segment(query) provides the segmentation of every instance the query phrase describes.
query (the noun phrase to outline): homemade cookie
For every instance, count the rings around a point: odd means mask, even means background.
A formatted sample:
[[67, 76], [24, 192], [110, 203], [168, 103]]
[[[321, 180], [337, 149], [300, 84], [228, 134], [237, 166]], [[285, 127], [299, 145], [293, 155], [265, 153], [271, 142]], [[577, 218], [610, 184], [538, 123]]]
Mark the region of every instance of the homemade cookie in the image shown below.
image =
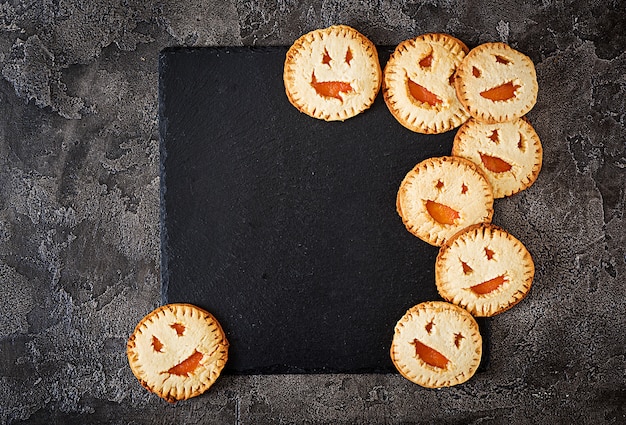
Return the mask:
[[168, 304], [154, 310], [141, 320], [127, 342], [127, 354], [130, 367], [136, 377], [145, 388], [170, 402], [187, 399], [199, 395], [209, 388], [218, 377], [228, 358], [228, 342], [219, 323], [209, 312], [189, 304]]
[[534, 265], [531, 255], [520, 241], [502, 229], [490, 224], [478, 224], [465, 229], [442, 246], [436, 259], [435, 272], [436, 285], [441, 296], [448, 301], [465, 308], [475, 316], [493, 316], [510, 308], [523, 299], [531, 288], [534, 274]]
[[463, 157], [472, 161], [480, 167], [487, 177], [492, 186], [495, 198], [500, 198], [512, 195], [531, 186], [539, 174], [542, 164], [542, 147], [539, 137], [529, 122], [523, 117], [510, 122], [491, 124], [487, 124], [471, 119], [464, 124], [458, 131], [455, 137], [452, 149], [452, 155]]
[[374, 101], [380, 88], [382, 75], [377, 51], [373, 43], [363, 35], [351, 27], [339, 25], [310, 32], [302, 36], [291, 46], [286, 55], [283, 77], [288, 100], [300, 111], [312, 117], [329, 121], [344, 120], [352, 117], [369, 108]]
[[415, 132], [427, 134], [443, 133], [459, 126], [468, 119], [469, 115], [457, 98], [454, 83], [455, 70], [469, 50], [463, 42], [447, 34], [431, 33], [404, 41], [398, 45], [385, 66], [382, 87], [384, 99], [392, 115], [405, 127]]
[[472, 116], [481, 122], [492, 123], [510, 121], [525, 115], [535, 105], [538, 89], [535, 68], [530, 58], [504, 43], [484, 43], [471, 50], [458, 67], [455, 81], [455, 85], [458, 98]]
[[428, 388], [439, 388], [463, 383], [472, 377], [480, 364], [482, 353], [482, 340], [477, 322], [467, 311], [455, 305], [439, 301], [421, 303], [409, 309], [396, 325], [390, 352], [392, 360], [399, 373], [412, 382]]
[[490, 222], [493, 214], [493, 195], [491, 187], [483, 173], [473, 162], [459, 157], [447, 156], [426, 159], [415, 166], [405, 177], [401, 184], [397, 194], [396, 207], [408, 231], [431, 245], [439, 246], [446, 240], [462, 229], [476, 223]]

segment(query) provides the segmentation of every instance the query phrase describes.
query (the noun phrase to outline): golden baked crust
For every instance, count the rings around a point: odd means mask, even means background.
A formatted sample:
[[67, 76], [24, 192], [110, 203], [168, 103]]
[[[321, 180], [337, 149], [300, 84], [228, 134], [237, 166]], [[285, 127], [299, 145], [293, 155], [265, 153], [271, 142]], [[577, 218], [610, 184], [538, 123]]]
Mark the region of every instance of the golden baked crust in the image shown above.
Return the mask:
[[228, 342], [218, 321], [208, 312], [190, 304], [167, 304], [154, 310], [141, 320], [127, 342], [127, 355], [130, 367], [136, 377], [145, 388], [170, 402], [187, 399], [201, 394], [213, 384], [220, 374], [228, 358]]
[[471, 119], [458, 129], [452, 148], [452, 155], [462, 157], [470, 160], [478, 165], [487, 177], [492, 186], [495, 199], [513, 195], [531, 186], [537, 178], [542, 166], [542, 147], [540, 139], [532, 126], [524, 116], [509, 122], [492, 124], [487, 124]]
[[431, 245], [439, 246], [462, 229], [476, 223], [490, 222], [493, 214], [493, 196], [491, 187], [486, 178], [477, 166], [470, 161], [459, 157], [446, 156], [442, 157], [429, 158], [416, 165], [404, 178], [399, 188], [396, 200], [396, 208], [408, 231]]
[[398, 45], [390, 57], [384, 69], [382, 91], [388, 108], [397, 121], [407, 128], [415, 132], [427, 134], [443, 133], [459, 126], [468, 119], [469, 115], [457, 98], [454, 83], [454, 76], [457, 68], [469, 50], [463, 42], [447, 34], [429, 33], [404, 41]]
[[374, 101], [381, 85], [382, 74], [376, 48], [370, 40], [353, 28], [343, 25], [338, 25], [310, 32], [297, 39], [287, 52], [285, 61], [283, 78], [287, 96], [292, 105], [302, 112], [312, 117], [329, 121], [345, 120], [354, 116], [369, 108]]
[[458, 67], [455, 81], [455, 85], [458, 98], [468, 111], [476, 120], [487, 123], [511, 121], [524, 115], [533, 108], [536, 102], [538, 87], [535, 68], [531, 59], [503, 42], [481, 44], [470, 51]]
[[435, 277], [438, 290], [443, 298], [466, 309], [475, 316], [492, 316], [507, 310], [522, 300], [530, 290], [534, 275], [534, 265], [531, 255], [520, 241], [499, 227], [489, 224], [478, 224], [465, 229], [445, 243], [440, 249], [435, 266]]
[[409, 309], [396, 325], [390, 352], [393, 363], [402, 376], [419, 385], [429, 388], [436, 388], [452, 386], [465, 382], [475, 374], [482, 356], [482, 339], [477, 322], [467, 311], [455, 305], [439, 301], [433, 301], [419, 304]]

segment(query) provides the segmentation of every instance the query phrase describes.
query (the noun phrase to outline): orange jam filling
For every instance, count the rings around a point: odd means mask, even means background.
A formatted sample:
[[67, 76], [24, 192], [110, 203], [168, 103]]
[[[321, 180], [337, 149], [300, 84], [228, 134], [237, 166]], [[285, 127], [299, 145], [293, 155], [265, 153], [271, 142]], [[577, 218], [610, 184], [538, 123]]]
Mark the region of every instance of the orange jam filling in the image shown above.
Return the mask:
[[178, 336], [182, 336], [185, 330], [185, 326], [179, 323], [174, 323], [170, 325], [171, 328], [175, 330]]
[[455, 210], [445, 205], [432, 201], [428, 200], [426, 203], [426, 208], [428, 212], [434, 220], [441, 224], [453, 225], [460, 217], [460, 214]]
[[169, 369], [168, 373], [180, 376], [188, 376], [196, 370], [200, 363], [204, 355], [196, 350], [193, 354], [183, 361], [177, 365]]
[[501, 275], [497, 277], [471, 287], [470, 289], [475, 293], [479, 295], [483, 295], [488, 294], [494, 291], [500, 287], [506, 280], [505, 275]]
[[163, 345], [159, 339], [155, 336], [153, 334], [152, 339], [152, 345], [155, 352], [162, 352], [163, 346]]
[[442, 103], [442, 100], [440, 99], [434, 94], [422, 86], [408, 79], [408, 85], [409, 91], [412, 97], [418, 101], [429, 104], [431, 106], [435, 106]]
[[515, 97], [515, 91], [522, 86], [512, 84], [514, 83], [509, 82], [484, 91], [479, 94], [485, 98], [494, 101], [503, 101], [508, 100]]
[[432, 58], [433, 60], [432, 54], [430, 54], [419, 61], [420, 68], [421, 67], [427, 68], [430, 67], [432, 64]]
[[480, 154], [481, 160], [486, 169], [492, 172], [498, 173], [505, 172], [509, 171], [512, 167], [509, 163], [499, 158], [483, 154]]
[[340, 101], [344, 101], [343, 100], [340, 93], [347, 93], [352, 92], [352, 88], [350, 83], [336, 81], [322, 82], [318, 82], [314, 73], [312, 76], [311, 85], [316, 91], [320, 96], [339, 99]]
[[416, 356], [431, 366], [436, 367], [442, 369], [446, 368], [449, 361], [446, 357], [434, 349], [422, 343], [418, 340], [414, 338], [413, 345], [415, 346]]

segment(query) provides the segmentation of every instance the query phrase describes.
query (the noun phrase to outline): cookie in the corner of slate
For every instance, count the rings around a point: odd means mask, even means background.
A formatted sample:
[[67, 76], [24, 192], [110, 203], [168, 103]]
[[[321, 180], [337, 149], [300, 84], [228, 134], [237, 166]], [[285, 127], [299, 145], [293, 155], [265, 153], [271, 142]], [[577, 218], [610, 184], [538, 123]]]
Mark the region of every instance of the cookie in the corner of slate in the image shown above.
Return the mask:
[[536, 181], [542, 166], [543, 151], [540, 139], [532, 126], [524, 116], [509, 122], [491, 124], [487, 124], [471, 119], [459, 128], [455, 136], [452, 151], [452, 155], [466, 158], [477, 164], [485, 174], [492, 186], [495, 199], [510, 196], [528, 188]]
[[390, 351], [392, 362], [401, 375], [412, 382], [427, 388], [440, 388], [464, 383], [474, 375], [482, 359], [482, 339], [477, 322], [466, 310], [447, 302], [434, 301], [421, 303], [409, 309], [396, 325]]
[[336, 25], [323, 29], [315, 30], [305, 34], [295, 41], [286, 54], [283, 77], [286, 93], [290, 103], [300, 111], [314, 118], [330, 121], [341, 121], [355, 116], [369, 108], [375, 100], [381, 85], [382, 73], [375, 45], [366, 37], [355, 29], [344, 25]]
[[465, 308], [476, 317], [490, 317], [508, 310], [525, 298], [531, 287], [535, 270], [532, 258], [525, 246], [518, 239], [499, 227], [489, 224], [478, 224], [467, 228], [457, 234], [441, 247], [435, 263], [435, 281], [439, 293], [445, 300]]
[[431, 245], [440, 246], [449, 238], [464, 228], [476, 223], [491, 222], [493, 214], [493, 204], [494, 200], [491, 186], [483, 173], [476, 164], [466, 159], [452, 156], [427, 158], [409, 171], [401, 183], [396, 197], [396, 209], [408, 231]]
[[436, 33], [428, 33], [402, 42], [395, 49], [384, 68], [382, 89], [385, 102], [389, 110], [399, 123], [412, 131], [425, 134], [436, 134], [445, 132], [457, 127], [468, 119], [469, 115], [457, 98], [454, 83], [455, 70], [469, 50], [463, 42], [448, 34]]
[[536, 102], [538, 89], [535, 67], [531, 59], [503, 42], [481, 44], [470, 51], [458, 67], [455, 82], [457, 96], [472, 117], [481, 122], [492, 123], [510, 121], [523, 116], [532, 109]]
[[132, 371], [143, 387], [169, 402], [184, 400], [201, 394], [213, 385], [228, 360], [228, 341], [218, 321], [208, 312], [193, 305], [180, 303], [161, 306], [147, 315], [139, 322], [127, 343], [127, 357]]

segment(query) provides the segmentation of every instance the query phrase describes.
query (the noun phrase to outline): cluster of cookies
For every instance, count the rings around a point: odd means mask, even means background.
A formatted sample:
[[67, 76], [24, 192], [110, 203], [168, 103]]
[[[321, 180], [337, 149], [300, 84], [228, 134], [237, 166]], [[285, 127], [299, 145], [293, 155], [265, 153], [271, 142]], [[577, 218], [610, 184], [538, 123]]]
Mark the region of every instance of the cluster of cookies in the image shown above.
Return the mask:
[[[465, 382], [476, 372], [482, 358], [482, 338], [474, 316], [493, 316], [514, 306], [528, 293], [534, 276], [534, 262], [522, 243], [504, 230], [491, 224], [494, 199], [512, 195], [528, 187], [535, 181], [541, 167], [542, 150], [539, 138], [524, 116], [535, 104], [538, 89], [533, 63], [529, 58], [503, 43], [487, 43], [470, 50], [460, 40], [445, 34], [427, 34], [399, 43], [382, 73], [375, 45], [353, 28], [340, 25], [310, 32], [297, 40], [287, 52], [283, 76], [288, 99], [298, 110], [317, 119], [340, 121], [353, 117], [371, 106], [381, 88], [389, 110], [398, 122], [411, 131], [426, 134], [442, 133], [459, 127], [450, 156], [426, 159], [418, 164], [406, 175], [399, 188], [396, 207], [408, 231], [429, 244], [440, 247], [435, 266], [435, 280], [439, 293], [445, 301], [424, 302], [409, 309], [396, 325], [390, 352], [393, 363], [404, 377], [422, 386], [436, 388]], [[226, 364], [229, 344], [219, 323], [209, 312], [189, 304], [168, 304], [154, 310], [139, 322], [127, 343], [127, 355], [132, 372], [144, 387], [171, 403], [201, 394], [213, 384]]]
[[283, 79], [288, 100], [300, 111], [312, 117], [329, 121], [341, 121], [355, 116], [371, 107], [381, 87], [386, 105], [395, 119], [409, 130], [424, 134], [438, 134], [458, 128], [450, 156], [426, 159], [415, 166], [402, 180], [397, 196], [396, 209], [408, 231], [429, 244], [440, 247], [435, 266], [435, 279], [438, 291], [445, 301], [424, 302], [410, 309], [397, 323], [391, 347], [391, 357], [398, 371], [409, 380], [426, 387], [434, 388], [459, 384], [473, 376], [482, 357], [482, 339], [475, 318], [493, 316], [513, 307], [528, 293], [534, 276], [534, 263], [528, 251], [520, 241], [504, 230], [491, 224], [494, 199], [512, 195], [533, 185], [541, 169], [542, 149], [539, 138], [524, 115], [535, 105], [538, 89], [534, 65], [528, 57], [504, 43], [485, 43], [471, 50], [461, 41], [447, 34], [425, 34], [398, 44], [382, 71], [375, 46], [363, 35], [348, 26], [334, 26], [305, 34], [296, 41], [286, 55]]

